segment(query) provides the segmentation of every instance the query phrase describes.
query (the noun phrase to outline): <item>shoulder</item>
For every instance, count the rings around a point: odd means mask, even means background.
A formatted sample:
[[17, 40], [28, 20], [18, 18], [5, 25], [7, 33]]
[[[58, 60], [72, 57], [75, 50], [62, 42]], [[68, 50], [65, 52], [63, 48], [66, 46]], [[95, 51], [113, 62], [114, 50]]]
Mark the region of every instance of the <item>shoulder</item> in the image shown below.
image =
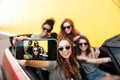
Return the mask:
[[33, 34], [32, 33], [31, 38], [41, 38], [39, 36], [41, 35], [39, 34], [35, 33], [37, 34]]
[[58, 67], [58, 65], [57, 61], [49, 61], [49, 65], [48, 70], [50, 71], [55, 70], [56, 67]]
[[77, 67], [80, 68], [79, 62], [77, 61], [76, 60]]
[[75, 31], [75, 35], [80, 35], [81, 34], [80, 31], [76, 30]]

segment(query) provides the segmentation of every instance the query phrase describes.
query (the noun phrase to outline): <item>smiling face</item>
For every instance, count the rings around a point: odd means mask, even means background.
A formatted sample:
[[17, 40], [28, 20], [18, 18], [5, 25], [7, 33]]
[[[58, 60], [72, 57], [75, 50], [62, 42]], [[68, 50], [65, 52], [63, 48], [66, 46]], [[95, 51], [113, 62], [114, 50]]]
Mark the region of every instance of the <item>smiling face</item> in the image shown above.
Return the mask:
[[86, 51], [88, 47], [88, 44], [86, 40], [84, 39], [80, 39], [79, 42], [79, 47], [81, 50], [82, 51]]
[[37, 49], [36, 46], [33, 50], [33, 53], [36, 55], [40, 54], [39, 53], [38, 47]]
[[51, 31], [51, 26], [48, 24], [44, 24], [42, 28], [42, 35], [41, 33], [42, 37], [47, 37], [48, 35]]
[[70, 45], [68, 41], [66, 40], [62, 40], [59, 42], [58, 51], [59, 49], [59, 53], [63, 58], [68, 59], [70, 56], [72, 52], [71, 46]]
[[63, 25], [63, 27], [62, 27], [66, 34], [70, 34], [72, 30], [72, 27], [70, 23], [69, 22], [65, 22]]

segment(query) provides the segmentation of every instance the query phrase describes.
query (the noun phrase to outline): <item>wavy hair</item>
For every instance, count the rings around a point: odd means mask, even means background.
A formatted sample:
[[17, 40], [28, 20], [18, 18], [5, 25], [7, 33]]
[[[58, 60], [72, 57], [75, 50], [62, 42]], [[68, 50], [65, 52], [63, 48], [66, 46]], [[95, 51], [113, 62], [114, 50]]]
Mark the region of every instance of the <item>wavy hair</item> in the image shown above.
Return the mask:
[[77, 55], [81, 55], [81, 51], [79, 47], [79, 41], [82, 39], [86, 40], [86, 41], [88, 45], [88, 47], [86, 51], [86, 55], [87, 55], [91, 52], [91, 48], [90, 50], [91, 46], [90, 43], [87, 37], [83, 35], [82, 35], [77, 39], [76, 44], [75, 51], [76, 49], [76, 55], [79, 54]]
[[[57, 61], [58, 61], [58, 64], [62, 70], [66, 78], [66, 79], [70, 79], [72, 74], [73, 75], [74, 72], [74, 77], [75, 77], [75, 80], [78, 80], [78, 78], [79, 76], [78, 75], [79, 75], [79, 70], [78, 70], [77, 62], [75, 56], [74, 56], [74, 53], [73, 53], [74, 51], [73, 51], [73, 43], [71, 42], [71, 40], [65, 37], [62, 37], [62, 38], [58, 39], [58, 46], [59, 46], [60, 41], [65, 40], [68, 41], [69, 44], [70, 44], [72, 51], [72, 52], [69, 58], [69, 63], [68, 62], [65, 58], [63, 58], [59, 53], [59, 51], [58, 51], [58, 60]], [[70, 64], [69, 64], [70, 63]]]
[[[75, 29], [75, 28], [74, 24], [72, 20], [68, 18], [65, 18], [61, 24], [60, 28], [60, 32], [59, 33], [58, 38], [62, 37], [66, 37], [71, 38], [69, 39], [73, 41], [73, 38], [80, 33]], [[65, 22], [69, 22], [70, 26], [71, 24], [72, 30], [70, 34], [66, 34], [64, 30], [63, 29], [63, 25]]]

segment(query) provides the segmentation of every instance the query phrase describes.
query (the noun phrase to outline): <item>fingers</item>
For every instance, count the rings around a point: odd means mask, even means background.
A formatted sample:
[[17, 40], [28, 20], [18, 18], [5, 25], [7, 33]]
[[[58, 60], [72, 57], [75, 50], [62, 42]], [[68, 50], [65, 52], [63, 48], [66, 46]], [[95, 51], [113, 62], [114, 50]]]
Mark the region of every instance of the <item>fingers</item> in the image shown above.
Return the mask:
[[16, 41], [18, 37], [16, 35], [13, 39], [13, 45], [15, 46], [16, 45]]
[[17, 60], [18, 63], [23, 66], [27, 66], [25, 65], [26, 61], [26, 60]]
[[19, 41], [29, 39], [27, 36], [23, 36], [17, 37], [16, 35], [13, 39], [13, 45], [15, 46], [16, 45], [16, 41], [19, 40]]
[[26, 36], [21, 36], [16, 39], [21, 40], [25, 40], [29, 38]]
[[100, 52], [99, 48], [95, 48], [95, 52], [94, 55], [95, 53], [95, 58], [98, 58], [99, 54], [100, 56]]
[[75, 38], [74, 36], [74, 41], [75, 41], [81, 36], [76, 36]]

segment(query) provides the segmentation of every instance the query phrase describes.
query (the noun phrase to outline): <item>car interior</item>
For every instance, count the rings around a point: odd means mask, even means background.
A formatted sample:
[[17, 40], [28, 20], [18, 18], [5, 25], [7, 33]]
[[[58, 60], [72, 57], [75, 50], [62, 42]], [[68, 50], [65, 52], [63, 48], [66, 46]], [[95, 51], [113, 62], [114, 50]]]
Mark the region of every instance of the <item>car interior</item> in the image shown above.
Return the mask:
[[[34, 80], [32, 79], [39, 80], [49, 80], [49, 72], [41, 69], [40, 68], [36, 68], [30, 67], [29, 66], [25, 67], [21, 66], [22, 68], [25, 72], [30, 78], [30, 79]], [[116, 67], [113, 66], [116, 65], [112, 63], [114, 62], [112, 62], [108, 63], [99, 65], [99, 68], [107, 72], [110, 72], [112, 74], [119, 74], [119, 73], [116, 68]], [[109, 56], [108, 52], [109, 54], [109, 50], [106, 48], [100, 47], [101, 53], [102, 54], [98, 57], [104, 57]], [[13, 38], [13, 36], [8, 39], [10, 39], [11, 47], [10, 45], [9, 49], [14, 57], [15, 53], [15, 48], [12, 42]], [[30, 37], [32, 35], [30, 34], [26, 34], [21, 36], [26, 36]], [[84, 74], [84, 72], [82, 68], [80, 68], [80, 72], [83, 74]], [[85, 75], [83, 75], [81, 76], [85, 77]], [[20, 36], [22, 35], [17, 35]]]
[[[29, 77], [31, 80], [50, 80], [48, 79], [49, 77], [49, 72], [41, 69], [39, 68], [30, 67], [28, 66], [24, 67], [20, 65], [25, 72]], [[12, 42], [13, 38], [13, 36], [9, 37], [9, 38], [11, 45], [9, 48], [9, 49], [14, 57], [15, 55], [15, 47]], [[32, 35], [30, 34], [24, 34], [22, 35], [17, 35], [20, 36], [26, 36], [30, 37]]]

